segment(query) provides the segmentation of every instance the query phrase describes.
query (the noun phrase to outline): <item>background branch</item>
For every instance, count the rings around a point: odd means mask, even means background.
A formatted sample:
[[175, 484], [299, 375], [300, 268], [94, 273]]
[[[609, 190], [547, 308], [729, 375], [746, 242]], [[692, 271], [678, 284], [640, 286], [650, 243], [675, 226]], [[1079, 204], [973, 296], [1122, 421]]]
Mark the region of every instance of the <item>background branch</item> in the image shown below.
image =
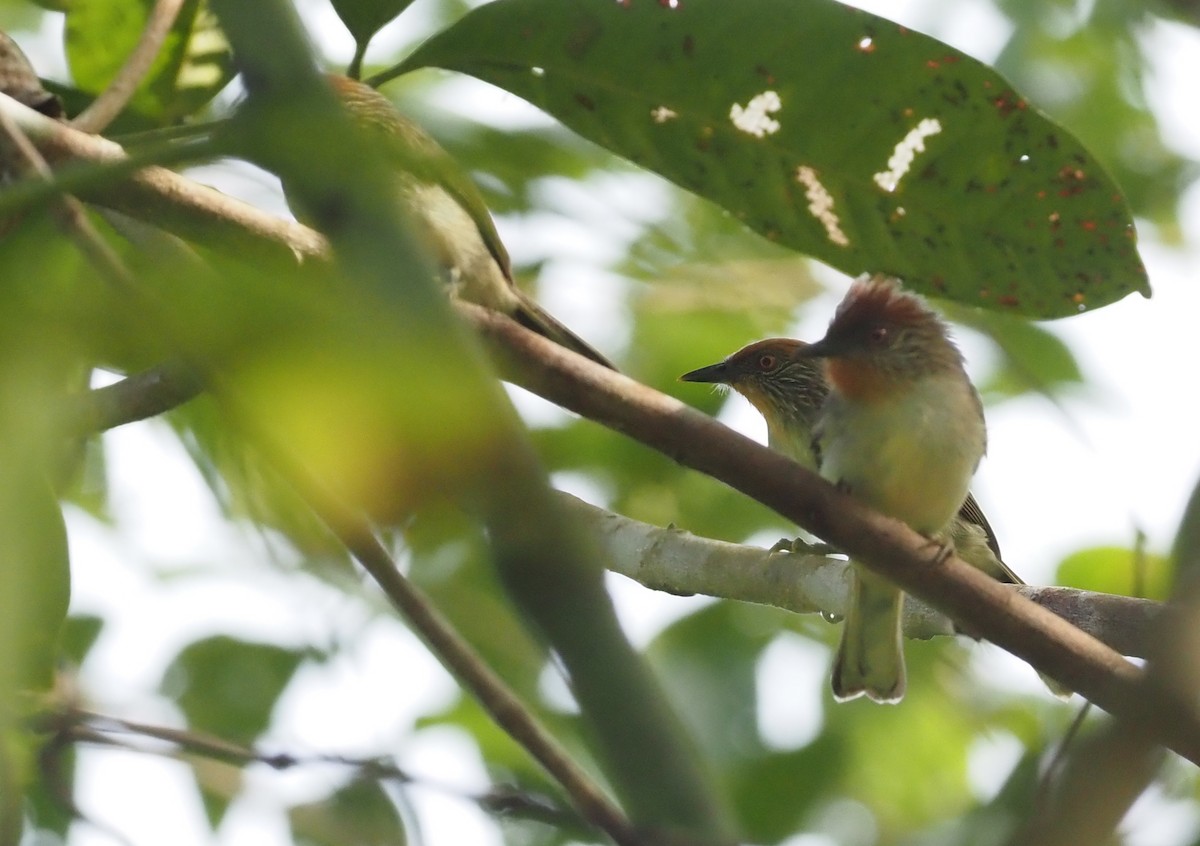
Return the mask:
[[96, 434], [123, 425], [157, 416], [179, 406], [198, 395], [203, 388], [203, 381], [193, 370], [181, 363], [166, 363], [126, 377], [110, 385], [90, 390], [73, 398], [67, 409], [67, 427], [73, 434], [84, 435]]
[[241, 767], [258, 763], [280, 772], [303, 767], [335, 764], [351, 769], [358, 777], [432, 789], [471, 802], [490, 813], [534, 819], [563, 829], [587, 831], [589, 826], [571, 808], [557, 803], [550, 797], [497, 783], [484, 793], [473, 793], [436, 780], [413, 774], [387, 759], [377, 757], [363, 758], [337, 754], [315, 754], [269, 753], [202, 732], [143, 723], [70, 708], [64, 713], [51, 715], [49, 719], [60, 739], [67, 743], [92, 744], [147, 754], [165, 755], [176, 759], [184, 753]]
[[[698, 594], [768, 605], [799, 613], [844, 614], [848, 599], [848, 574], [845, 560], [818, 553], [773, 552], [763, 548], [729, 543], [698, 536], [681, 529], [658, 527], [598, 508], [564, 493], [562, 500], [601, 544], [608, 568], [653, 589], [679, 594]], [[1004, 585], [1005, 590], [1017, 593], [1046, 608], [1126, 656], [1149, 656], [1163, 609], [1161, 602], [1054, 586]], [[907, 637], [924, 639], [957, 633], [950, 618], [919, 598], [911, 597], [904, 605], [904, 626]]]
[[[185, 239], [225, 255], [242, 256], [247, 260], [268, 260], [289, 262], [327, 260], [329, 247], [324, 237], [309, 228], [264, 212], [248, 204], [161, 167], [147, 166], [142, 162], [158, 157], [172, 161], [181, 154], [167, 149], [132, 159], [118, 143], [82, 132], [40, 114], [5, 95], [0, 95], [0, 112], [12, 118], [52, 166], [61, 167], [71, 163], [106, 165], [102, 168], [76, 168], [70, 173], [56, 173], [57, 186], [42, 191], [70, 191], [90, 202], [151, 223]], [[13, 205], [30, 202], [15, 185], [4, 192]], [[197, 150], [185, 150], [184, 155], [197, 156]]]

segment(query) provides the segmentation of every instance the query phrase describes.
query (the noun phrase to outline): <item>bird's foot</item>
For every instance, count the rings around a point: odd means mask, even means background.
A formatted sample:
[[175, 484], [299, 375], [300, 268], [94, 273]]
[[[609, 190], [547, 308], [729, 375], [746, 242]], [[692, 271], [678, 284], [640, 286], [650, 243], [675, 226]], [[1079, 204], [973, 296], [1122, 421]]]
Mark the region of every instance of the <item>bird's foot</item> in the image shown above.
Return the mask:
[[926, 537], [926, 545], [937, 548], [933, 560], [934, 565], [940, 565], [956, 553], [956, 549], [952, 541], [940, 535]]

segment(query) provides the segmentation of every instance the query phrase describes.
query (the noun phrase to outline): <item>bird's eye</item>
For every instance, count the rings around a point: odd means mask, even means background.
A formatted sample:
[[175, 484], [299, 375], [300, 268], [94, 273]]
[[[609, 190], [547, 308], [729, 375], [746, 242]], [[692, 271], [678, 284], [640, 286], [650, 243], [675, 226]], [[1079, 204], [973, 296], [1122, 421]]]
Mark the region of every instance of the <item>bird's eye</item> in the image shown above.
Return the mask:
[[762, 371], [769, 371], [775, 368], [776, 362], [776, 356], [769, 354], [763, 354], [758, 361], [759, 366]]
[[869, 340], [873, 345], [880, 346], [886, 343], [889, 339], [889, 332], [886, 326], [876, 326], [871, 329], [869, 336]]

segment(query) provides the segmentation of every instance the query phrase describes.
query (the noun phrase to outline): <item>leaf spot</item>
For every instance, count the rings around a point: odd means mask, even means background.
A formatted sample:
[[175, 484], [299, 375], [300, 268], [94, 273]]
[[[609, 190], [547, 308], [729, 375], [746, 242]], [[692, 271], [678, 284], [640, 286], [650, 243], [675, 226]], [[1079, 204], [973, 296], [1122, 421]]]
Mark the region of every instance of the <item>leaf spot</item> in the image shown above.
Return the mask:
[[651, 110], [651, 115], [654, 122], [658, 124], [662, 124], [678, 117], [678, 113], [671, 109], [665, 106], [659, 106]]
[[802, 165], [797, 168], [796, 180], [805, 186], [809, 212], [824, 226], [828, 239], [837, 246], [847, 247], [851, 243], [840, 227], [840, 220], [833, 210], [834, 201], [830, 193], [820, 181], [815, 171], [810, 166]]
[[894, 191], [901, 180], [910, 169], [917, 154], [925, 151], [925, 139], [942, 131], [942, 124], [935, 118], [925, 118], [920, 121], [896, 146], [887, 163], [888, 170], [874, 174], [873, 179], [883, 190], [890, 193]]
[[779, 95], [774, 90], [767, 90], [753, 97], [744, 107], [734, 102], [730, 110], [730, 118], [736, 128], [758, 138], [777, 132], [781, 127], [780, 123], [769, 116], [780, 110], [782, 105]]

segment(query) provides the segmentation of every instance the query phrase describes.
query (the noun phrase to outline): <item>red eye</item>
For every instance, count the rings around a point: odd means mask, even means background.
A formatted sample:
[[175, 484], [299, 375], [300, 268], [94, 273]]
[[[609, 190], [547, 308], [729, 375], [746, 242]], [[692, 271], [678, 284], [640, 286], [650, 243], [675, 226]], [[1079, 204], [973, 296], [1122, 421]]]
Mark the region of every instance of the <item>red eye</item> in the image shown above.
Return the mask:
[[776, 362], [776, 357], [769, 354], [765, 354], [760, 357], [758, 362], [760, 369], [764, 371], [768, 371], [774, 369]]
[[889, 335], [888, 329], [883, 326], [876, 326], [871, 329], [869, 337], [870, 342], [875, 345], [881, 345], [888, 341]]

